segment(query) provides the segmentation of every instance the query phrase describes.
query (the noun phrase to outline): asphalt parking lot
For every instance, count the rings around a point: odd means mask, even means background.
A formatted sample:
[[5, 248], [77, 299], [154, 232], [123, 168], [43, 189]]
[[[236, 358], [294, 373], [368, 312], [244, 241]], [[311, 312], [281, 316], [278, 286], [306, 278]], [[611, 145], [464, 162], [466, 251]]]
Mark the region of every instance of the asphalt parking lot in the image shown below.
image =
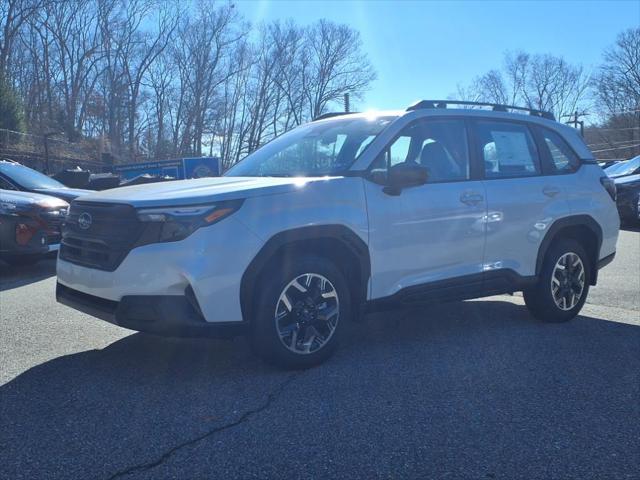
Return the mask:
[[538, 323], [527, 312], [519, 296], [507, 296], [436, 306], [419, 311], [372, 316], [356, 328], [348, 342], [327, 364], [305, 372], [283, 372], [265, 365], [251, 355], [243, 339], [228, 341], [165, 339], [127, 331], [58, 305], [54, 299], [54, 259], [20, 271], [1, 265], [0, 302], [0, 478], [96, 478], [418, 478], [531, 479], [640, 478], [640, 231], [622, 231], [616, 260], [601, 273], [599, 286], [593, 289], [580, 318], [560, 325]]

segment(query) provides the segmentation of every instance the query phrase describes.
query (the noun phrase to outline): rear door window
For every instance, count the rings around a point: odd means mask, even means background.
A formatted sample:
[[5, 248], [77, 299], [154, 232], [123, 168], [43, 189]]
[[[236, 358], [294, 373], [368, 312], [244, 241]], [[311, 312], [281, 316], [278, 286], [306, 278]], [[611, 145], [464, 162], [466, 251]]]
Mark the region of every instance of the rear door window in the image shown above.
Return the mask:
[[501, 178], [533, 176], [541, 174], [539, 157], [533, 136], [526, 125], [516, 123], [497, 121], [481, 121], [475, 122], [476, 137], [479, 150], [479, 157], [484, 163], [485, 178]]

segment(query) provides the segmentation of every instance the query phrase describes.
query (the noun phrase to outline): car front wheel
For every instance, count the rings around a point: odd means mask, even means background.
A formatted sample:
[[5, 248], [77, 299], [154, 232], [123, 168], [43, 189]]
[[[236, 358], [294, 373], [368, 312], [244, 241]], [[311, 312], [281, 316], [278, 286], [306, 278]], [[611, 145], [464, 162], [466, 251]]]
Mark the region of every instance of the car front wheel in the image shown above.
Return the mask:
[[259, 295], [250, 332], [250, 340], [255, 351], [268, 362], [287, 368], [307, 368], [325, 361], [336, 349], [345, 329], [345, 323], [350, 320], [351, 305], [349, 291], [343, 273], [331, 262], [323, 258], [309, 256], [300, 258], [294, 261], [271, 265], [261, 277], [258, 285], [262, 290]]

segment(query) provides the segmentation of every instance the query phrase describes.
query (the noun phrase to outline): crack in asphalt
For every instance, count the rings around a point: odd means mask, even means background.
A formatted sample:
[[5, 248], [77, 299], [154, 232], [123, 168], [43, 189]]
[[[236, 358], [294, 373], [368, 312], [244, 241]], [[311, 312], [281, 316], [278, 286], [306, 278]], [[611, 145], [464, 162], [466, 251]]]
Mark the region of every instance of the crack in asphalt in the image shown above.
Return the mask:
[[108, 480], [116, 479], [128, 475], [149, 470], [162, 464], [177, 452], [182, 449], [193, 445], [217, 433], [237, 426], [245, 422], [255, 415], [267, 410], [277, 398], [292, 381], [300, 375], [300, 372], [295, 372], [287, 377], [280, 385], [267, 395], [266, 399], [261, 405], [254, 409], [246, 411], [237, 420], [215, 428], [197, 437], [193, 438], [171, 448], [154, 460], [146, 463], [131, 466], [119, 471], [108, 477]]

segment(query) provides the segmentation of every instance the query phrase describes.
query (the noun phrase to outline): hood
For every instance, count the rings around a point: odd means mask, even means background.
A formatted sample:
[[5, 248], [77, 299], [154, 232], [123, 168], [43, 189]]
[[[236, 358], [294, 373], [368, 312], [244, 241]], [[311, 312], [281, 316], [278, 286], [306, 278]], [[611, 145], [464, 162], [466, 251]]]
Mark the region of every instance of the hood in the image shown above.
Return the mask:
[[57, 197], [66, 201], [69, 202], [80, 196], [83, 196], [89, 194], [94, 193], [94, 191], [90, 190], [61, 187], [62, 188], [57, 188], [37, 189], [36, 191], [39, 193]]
[[309, 183], [321, 181], [331, 181], [337, 177], [305, 178], [297, 177], [293, 178], [267, 177], [208, 177], [208, 178], [163, 182], [117, 188], [93, 193], [81, 198], [81, 201], [123, 203], [131, 204], [136, 207], [173, 206], [216, 202], [217, 201], [247, 198], [257, 196], [284, 193], [305, 188]]
[[39, 207], [46, 209], [56, 209], [68, 207], [68, 203], [61, 199], [55, 197], [29, 192], [6, 190], [0, 190], [0, 210], [5, 211], [27, 210]]
[[640, 174], [636, 174], [632, 175], [628, 175], [626, 176], [616, 177], [614, 181], [616, 185], [624, 185], [637, 182], [640, 182]]

